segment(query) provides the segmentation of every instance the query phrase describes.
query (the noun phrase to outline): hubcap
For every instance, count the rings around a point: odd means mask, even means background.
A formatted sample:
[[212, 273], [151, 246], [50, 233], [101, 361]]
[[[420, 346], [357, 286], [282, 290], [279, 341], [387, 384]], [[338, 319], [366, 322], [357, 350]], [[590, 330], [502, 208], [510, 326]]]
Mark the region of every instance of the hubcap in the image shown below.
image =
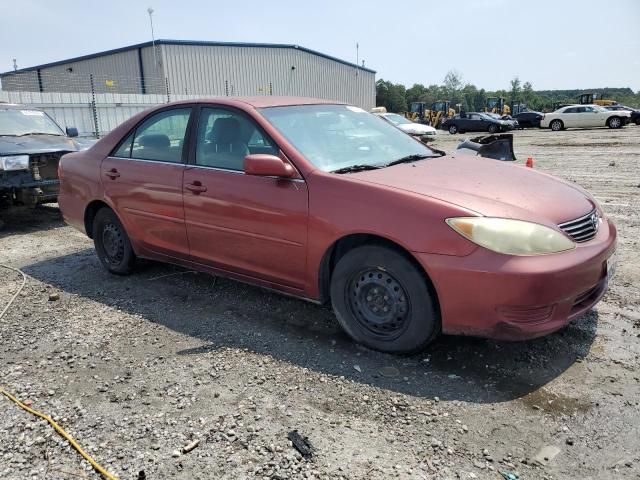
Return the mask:
[[616, 118], [615, 118], [610, 121], [611, 126], [615, 128], [619, 127], [620, 124], [620, 120]]
[[102, 243], [107, 261], [112, 264], [117, 264], [121, 262], [124, 256], [124, 243], [121, 231], [118, 227], [112, 223], [109, 223], [104, 226], [102, 233]]
[[404, 288], [393, 276], [386, 272], [377, 269], [371, 268], [354, 275], [348, 285], [348, 296], [351, 310], [361, 328], [371, 335], [383, 340], [391, 340], [398, 337], [408, 325], [407, 319], [410, 311], [410, 305]]
[[560, 123], [556, 121], [557, 122], [553, 122], [552, 129], [558, 131], [556, 130], [560, 130]]
[[458, 129], [454, 126], [453, 126], [449, 128], [449, 132], [453, 134], [455, 134], [457, 130]]

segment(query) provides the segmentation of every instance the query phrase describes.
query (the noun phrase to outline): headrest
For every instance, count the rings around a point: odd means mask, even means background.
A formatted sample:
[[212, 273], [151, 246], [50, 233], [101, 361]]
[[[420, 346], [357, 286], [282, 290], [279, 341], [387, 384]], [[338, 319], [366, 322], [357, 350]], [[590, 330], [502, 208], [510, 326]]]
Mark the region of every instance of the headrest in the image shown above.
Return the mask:
[[242, 143], [241, 128], [240, 122], [236, 118], [228, 117], [223, 117], [215, 120], [214, 124], [208, 136], [209, 140], [217, 144], [225, 144]]
[[164, 134], [148, 134], [140, 137], [138, 141], [140, 145], [144, 147], [157, 148], [170, 148], [170, 140], [168, 136]]

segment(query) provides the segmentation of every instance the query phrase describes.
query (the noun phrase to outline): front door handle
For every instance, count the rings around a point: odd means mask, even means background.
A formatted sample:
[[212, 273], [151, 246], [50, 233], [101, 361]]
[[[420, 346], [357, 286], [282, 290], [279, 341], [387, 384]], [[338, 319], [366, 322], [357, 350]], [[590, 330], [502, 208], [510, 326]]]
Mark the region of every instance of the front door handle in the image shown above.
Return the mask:
[[193, 183], [184, 185], [185, 189], [186, 189], [192, 192], [196, 195], [207, 191], [207, 188], [201, 184], [202, 183], [198, 181], [194, 181]]
[[120, 173], [114, 168], [112, 168], [112, 169], [106, 172], [105, 171], [105, 175], [113, 180], [114, 180], [119, 177], [120, 177]]

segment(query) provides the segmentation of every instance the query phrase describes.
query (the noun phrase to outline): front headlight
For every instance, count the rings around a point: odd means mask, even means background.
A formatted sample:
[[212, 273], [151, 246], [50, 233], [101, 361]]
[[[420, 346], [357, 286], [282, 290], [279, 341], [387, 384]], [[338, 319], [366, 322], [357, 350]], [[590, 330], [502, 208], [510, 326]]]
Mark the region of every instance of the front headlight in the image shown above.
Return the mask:
[[446, 219], [447, 224], [457, 232], [474, 243], [495, 252], [509, 255], [526, 256], [539, 255], [563, 252], [575, 248], [575, 243], [561, 232], [539, 224], [517, 220], [486, 217], [460, 217]]
[[14, 155], [12, 156], [0, 156], [0, 170], [8, 171], [17, 170], [28, 170], [29, 166], [29, 155]]

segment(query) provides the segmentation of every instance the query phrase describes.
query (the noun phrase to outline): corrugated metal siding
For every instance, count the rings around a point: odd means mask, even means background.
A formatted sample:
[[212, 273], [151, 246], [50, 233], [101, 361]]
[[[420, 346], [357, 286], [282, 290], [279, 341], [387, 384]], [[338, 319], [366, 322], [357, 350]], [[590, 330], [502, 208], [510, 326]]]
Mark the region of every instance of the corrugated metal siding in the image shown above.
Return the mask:
[[34, 91], [66, 93], [75, 92], [91, 92], [90, 75], [93, 75], [95, 93], [143, 94], [140, 63], [144, 74], [144, 94], [167, 94], [167, 84], [171, 95], [291, 95], [323, 98], [345, 102], [369, 109], [375, 106], [375, 73], [295, 48], [270, 46], [163, 44], [156, 45], [157, 56], [154, 60], [153, 47], [144, 46], [109, 54], [41, 68], [39, 78], [37, 70], [2, 77], [3, 89], [9, 91]]
[[[141, 93], [141, 79], [137, 49], [75, 62], [66, 63], [40, 69], [40, 77], [39, 81], [37, 72], [31, 72], [19, 73], [14, 76], [5, 76], [2, 81], [4, 90], [14, 90], [52, 92], [66, 93], [75, 92], [91, 92], [91, 75], [93, 76], [94, 88], [97, 93]], [[32, 78], [35, 74], [35, 84]], [[7, 83], [10, 88], [6, 88]]]
[[375, 74], [364, 70], [292, 48], [247, 47], [241, 46], [162, 45], [164, 68], [172, 93], [183, 94], [216, 95], [290, 95], [316, 97], [342, 101], [368, 109], [375, 107]]
[[156, 46], [156, 56], [154, 58], [153, 47], [145, 47], [141, 48], [142, 63], [145, 81], [145, 93], [150, 94], [166, 94], [165, 79], [165, 75], [163, 69], [161, 46]]

